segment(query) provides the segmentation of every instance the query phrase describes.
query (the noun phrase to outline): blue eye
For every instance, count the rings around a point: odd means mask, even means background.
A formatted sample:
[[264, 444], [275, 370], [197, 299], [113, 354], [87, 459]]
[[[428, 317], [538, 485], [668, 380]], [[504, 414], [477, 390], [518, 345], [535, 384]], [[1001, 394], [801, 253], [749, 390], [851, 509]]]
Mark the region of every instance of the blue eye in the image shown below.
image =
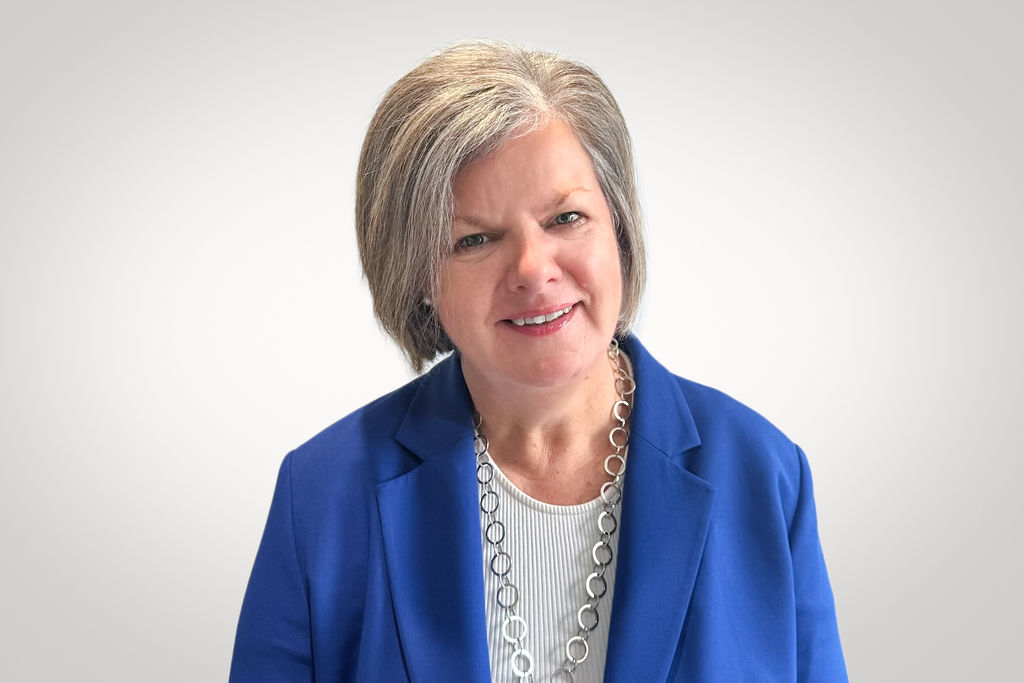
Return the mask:
[[486, 242], [487, 240], [486, 236], [479, 234], [471, 234], [473, 235], [468, 235], [458, 240], [455, 245], [456, 249], [470, 249], [474, 247], [480, 246]]
[[555, 219], [555, 223], [561, 225], [567, 225], [575, 222], [581, 218], [581, 214], [579, 212], [571, 211], [557, 215]]

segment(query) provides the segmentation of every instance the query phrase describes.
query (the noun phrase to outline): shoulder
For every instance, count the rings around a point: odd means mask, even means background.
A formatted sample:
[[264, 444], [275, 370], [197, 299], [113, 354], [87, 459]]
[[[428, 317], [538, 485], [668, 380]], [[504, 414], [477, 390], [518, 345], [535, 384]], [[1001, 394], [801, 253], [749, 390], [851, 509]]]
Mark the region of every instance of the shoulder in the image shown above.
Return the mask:
[[760, 446], [773, 451], [777, 449], [792, 450], [793, 442], [778, 428], [760, 413], [724, 392], [679, 376], [674, 377], [696, 422], [702, 443], [712, 442], [716, 445], [723, 440], [734, 446], [746, 444]]
[[399, 475], [414, 466], [417, 459], [397, 443], [394, 437], [423, 378], [420, 377], [358, 409], [329, 426], [289, 453], [281, 467], [287, 471], [296, 500], [330, 496], [351, 500], [354, 495], [367, 496], [378, 483]]
[[699, 432], [700, 446], [688, 455], [687, 468], [715, 485], [719, 496], [745, 498], [747, 503], [759, 500], [779, 509], [786, 518], [791, 517], [799, 495], [803, 455], [798, 446], [777, 427], [757, 411], [721, 391], [681, 377], [675, 377]]
[[683, 466], [697, 474], [712, 469], [718, 476], [731, 469], [753, 470], [767, 473], [775, 471], [791, 474], [799, 473], [799, 461], [796, 446], [784, 433], [758, 412], [721, 391], [677, 375], [663, 365], [634, 337], [624, 343], [630, 354], [637, 380], [638, 410], [641, 414], [644, 432], [652, 435], [656, 443], [662, 444], [671, 457], [685, 450]]

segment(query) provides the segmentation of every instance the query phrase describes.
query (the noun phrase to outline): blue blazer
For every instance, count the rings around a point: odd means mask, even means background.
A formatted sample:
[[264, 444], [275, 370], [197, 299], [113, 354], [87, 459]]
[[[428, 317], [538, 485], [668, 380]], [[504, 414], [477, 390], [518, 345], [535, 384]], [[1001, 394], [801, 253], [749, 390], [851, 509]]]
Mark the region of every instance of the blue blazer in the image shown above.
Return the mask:
[[[457, 353], [426, 374], [344, 418], [285, 457], [240, 615], [230, 681], [490, 681], [481, 541], [471, 419], [472, 407]], [[633, 338], [622, 344], [632, 361], [638, 387], [625, 480], [617, 572], [605, 674], [606, 681], [847, 681], [830, 587], [818, 538], [810, 472], [803, 452], [758, 414], [717, 391], [672, 375]]]

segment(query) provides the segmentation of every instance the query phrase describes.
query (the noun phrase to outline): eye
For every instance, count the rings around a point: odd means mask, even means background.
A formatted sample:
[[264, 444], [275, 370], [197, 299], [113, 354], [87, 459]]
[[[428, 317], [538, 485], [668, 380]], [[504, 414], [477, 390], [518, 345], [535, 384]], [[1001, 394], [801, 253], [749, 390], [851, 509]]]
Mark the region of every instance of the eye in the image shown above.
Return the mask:
[[562, 225], [568, 225], [574, 223], [583, 217], [579, 212], [574, 211], [570, 211], [559, 214], [554, 220], [555, 224]]
[[456, 250], [465, 250], [480, 246], [487, 242], [488, 238], [484, 235], [480, 234], [472, 234], [463, 237], [456, 241], [455, 246]]

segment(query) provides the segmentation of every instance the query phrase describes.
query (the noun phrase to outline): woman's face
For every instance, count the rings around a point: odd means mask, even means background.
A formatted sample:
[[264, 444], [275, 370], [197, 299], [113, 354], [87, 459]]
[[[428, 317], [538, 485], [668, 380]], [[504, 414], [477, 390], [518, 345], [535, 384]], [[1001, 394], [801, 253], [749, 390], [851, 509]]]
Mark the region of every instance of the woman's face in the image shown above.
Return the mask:
[[523, 385], [549, 387], [587, 378], [594, 369], [607, 370], [604, 353], [614, 333], [620, 311], [622, 291], [621, 266], [612, 218], [588, 155], [567, 125], [554, 119], [543, 128], [507, 142], [496, 151], [464, 167], [454, 181], [455, 215], [451, 231], [456, 250], [441, 269], [437, 306], [443, 327], [462, 354], [464, 371], [495, 386]]

